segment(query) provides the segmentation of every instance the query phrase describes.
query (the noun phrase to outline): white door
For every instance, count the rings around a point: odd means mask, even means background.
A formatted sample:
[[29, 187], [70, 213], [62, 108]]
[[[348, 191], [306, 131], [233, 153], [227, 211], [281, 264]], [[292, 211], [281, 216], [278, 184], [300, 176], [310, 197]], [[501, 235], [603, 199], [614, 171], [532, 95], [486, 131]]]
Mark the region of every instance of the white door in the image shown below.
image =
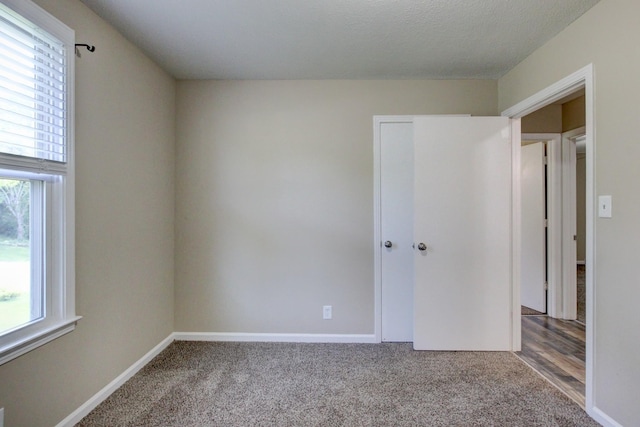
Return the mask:
[[502, 117], [415, 117], [414, 122], [414, 239], [416, 246], [415, 254], [414, 313], [414, 348], [418, 350], [491, 350], [508, 351], [511, 347], [511, 187], [512, 177], [510, 120]]
[[408, 342], [413, 340], [413, 181], [413, 126], [411, 122], [382, 122], [380, 126], [380, 165], [381, 177], [380, 181], [381, 217], [381, 276], [382, 284], [381, 307], [382, 312], [381, 339], [386, 342]]
[[544, 142], [537, 142], [521, 147], [521, 238], [522, 248], [521, 271], [521, 304], [542, 313], [546, 313], [546, 296], [545, 283], [546, 279], [545, 216], [546, 195], [545, 186]]

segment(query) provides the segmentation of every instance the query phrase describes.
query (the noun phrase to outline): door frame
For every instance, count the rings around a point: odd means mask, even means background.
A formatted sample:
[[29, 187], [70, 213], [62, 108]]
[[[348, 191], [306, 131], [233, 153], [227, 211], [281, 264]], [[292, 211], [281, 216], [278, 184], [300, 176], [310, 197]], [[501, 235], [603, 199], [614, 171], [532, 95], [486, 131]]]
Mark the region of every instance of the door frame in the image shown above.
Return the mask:
[[[563, 267], [562, 310], [563, 319], [577, 320], [577, 285], [576, 274], [577, 250], [574, 235], [577, 235], [577, 203], [576, 174], [577, 163], [576, 150], [576, 140], [586, 135], [585, 127], [581, 127], [562, 133], [563, 167], [563, 192], [564, 196], [562, 210], [570, 214], [563, 217], [563, 253]], [[570, 259], [574, 265], [569, 264]]]
[[[586, 266], [585, 271], [586, 293], [586, 350], [585, 407], [590, 416], [595, 416], [594, 398], [595, 392], [593, 379], [595, 364], [594, 352], [596, 336], [596, 319], [594, 314], [595, 298], [595, 226], [595, 146], [594, 142], [595, 134], [594, 105], [594, 73], [593, 64], [589, 64], [570, 75], [551, 85], [502, 112], [502, 116], [518, 119], [551, 104], [580, 89], [585, 88], [585, 128], [586, 162], [586, 249], [585, 256]], [[513, 351], [519, 350], [521, 346], [521, 326], [519, 312], [513, 319]], [[513, 226], [514, 241], [519, 242], [521, 230], [519, 221], [514, 221]], [[514, 275], [513, 294], [519, 302], [519, 289], [520, 283], [518, 275]], [[518, 245], [513, 249], [519, 254], [513, 258], [513, 269], [519, 273], [520, 267], [519, 255], [520, 249]], [[514, 147], [515, 167], [520, 168], [520, 158], [519, 147]], [[519, 193], [519, 182], [518, 175], [514, 174], [514, 190]], [[520, 194], [517, 194], [516, 198], [519, 205]]]

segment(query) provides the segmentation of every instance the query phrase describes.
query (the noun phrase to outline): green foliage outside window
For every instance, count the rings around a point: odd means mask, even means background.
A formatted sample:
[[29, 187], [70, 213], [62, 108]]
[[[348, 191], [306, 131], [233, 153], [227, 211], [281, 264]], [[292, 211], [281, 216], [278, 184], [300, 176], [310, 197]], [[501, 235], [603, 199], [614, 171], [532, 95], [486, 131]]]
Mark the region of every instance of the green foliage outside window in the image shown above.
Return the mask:
[[10, 241], [16, 244], [27, 244], [29, 237], [29, 194], [30, 186], [28, 181], [0, 179], [0, 241]]

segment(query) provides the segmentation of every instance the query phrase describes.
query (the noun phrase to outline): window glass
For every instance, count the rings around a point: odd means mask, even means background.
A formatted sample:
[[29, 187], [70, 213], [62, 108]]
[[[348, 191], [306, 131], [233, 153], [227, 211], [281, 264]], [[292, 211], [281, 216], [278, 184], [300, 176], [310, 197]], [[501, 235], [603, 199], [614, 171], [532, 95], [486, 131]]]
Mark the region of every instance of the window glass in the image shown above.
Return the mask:
[[36, 251], [32, 244], [32, 234], [34, 230], [32, 218], [37, 213], [33, 212], [31, 200], [32, 196], [31, 182], [26, 180], [0, 179], [0, 331], [0, 335], [13, 329], [41, 318], [43, 314], [42, 285], [37, 278], [38, 274], [32, 274], [36, 266], [32, 261], [32, 257], [38, 258]]

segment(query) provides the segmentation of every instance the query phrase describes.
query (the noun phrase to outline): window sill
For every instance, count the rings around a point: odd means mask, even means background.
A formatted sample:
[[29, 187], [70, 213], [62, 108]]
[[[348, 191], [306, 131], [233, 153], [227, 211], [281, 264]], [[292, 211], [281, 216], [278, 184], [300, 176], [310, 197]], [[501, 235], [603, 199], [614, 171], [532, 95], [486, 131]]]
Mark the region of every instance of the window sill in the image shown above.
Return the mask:
[[20, 356], [45, 344], [74, 330], [78, 321], [83, 317], [75, 316], [70, 318], [62, 320], [59, 322], [44, 329], [39, 330], [17, 342], [14, 342], [0, 349], [0, 366]]

